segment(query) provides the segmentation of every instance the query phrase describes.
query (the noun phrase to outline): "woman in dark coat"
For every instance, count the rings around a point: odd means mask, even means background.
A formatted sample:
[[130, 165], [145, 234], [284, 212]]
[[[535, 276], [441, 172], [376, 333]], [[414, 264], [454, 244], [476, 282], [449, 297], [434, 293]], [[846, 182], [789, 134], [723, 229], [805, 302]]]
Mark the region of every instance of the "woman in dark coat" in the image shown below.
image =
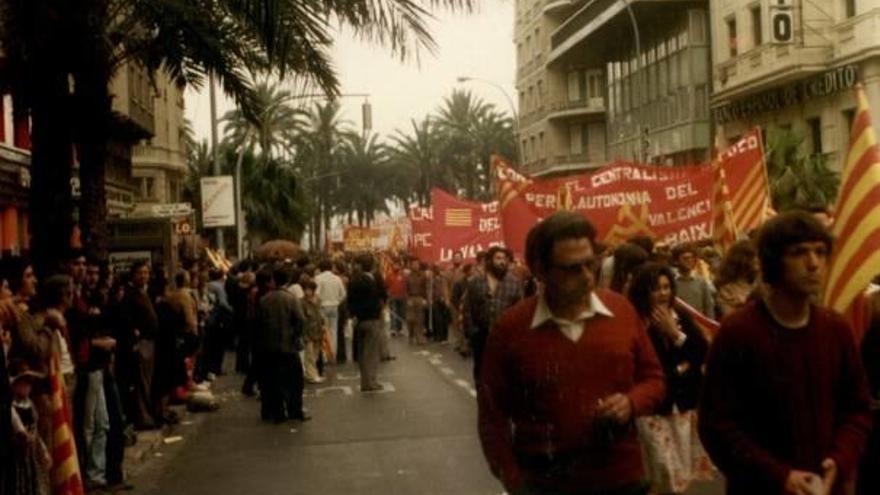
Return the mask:
[[655, 263], [647, 263], [638, 271], [632, 281], [628, 297], [645, 323], [662, 365], [667, 379], [667, 398], [655, 413], [662, 415], [670, 414], [676, 405], [680, 413], [695, 409], [697, 405], [703, 377], [702, 369], [708, 350], [708, 344], [702, 333], [685, 311], [676, 311], [675, 277], [668, 266]]

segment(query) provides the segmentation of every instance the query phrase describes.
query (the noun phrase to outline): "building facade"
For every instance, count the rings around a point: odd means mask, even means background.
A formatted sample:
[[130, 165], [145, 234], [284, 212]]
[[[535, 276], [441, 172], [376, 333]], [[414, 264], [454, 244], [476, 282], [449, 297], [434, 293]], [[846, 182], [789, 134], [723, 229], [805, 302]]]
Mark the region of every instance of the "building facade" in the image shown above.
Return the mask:
[[555, 174], [595, 168], [615, 159], [672, 164], [701, 162], [707, 160], [711, 141], [709, 106], [711, 75], [708, 1], [646, 0], [518, 0], [516, 8], [515, 42], [517, 46], [517, 84], [520, 112], [519, 138], [524, 157], [523, 171], [537, 175]]
[[714, 70], [713, 115], [719, 134], [729, 142], [754, 127], [791, 129], [804, 139], [805, 152], [826, 157], [831, 168], [840, 170], [845, 159], [856, 103], [852, 88], [858, 81], [863, 83], [872, 108], [880, 108], [880, 0], [831, 0], [820, 2], [805, 0], [714, 0], [712, 13]]

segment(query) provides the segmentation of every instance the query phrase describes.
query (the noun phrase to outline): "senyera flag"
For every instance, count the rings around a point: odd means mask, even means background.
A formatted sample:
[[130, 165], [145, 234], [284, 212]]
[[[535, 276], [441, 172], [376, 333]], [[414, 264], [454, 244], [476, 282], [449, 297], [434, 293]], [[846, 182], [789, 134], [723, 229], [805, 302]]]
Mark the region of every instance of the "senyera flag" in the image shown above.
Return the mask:
[[771, 199], [762, 136], [759, 128], [755, 128], [730, 146], [720, 152], [716, 159], [720, 166], [727, 186], [735, 231], [741, 234], [746, 234], [762, 225], [771, 213]]
[[852, 128], [849, 149], [843, 170], [841, 184], [836, 206], [832, 232], [836, 240], [829, 268], [829, 275], [824, 295], [824, 303], [833, 310], [843, 313], [849, 313], [853, 305], [860, 299], [870, 282], [880, 271], [880, 152], [870, 118], [868, 102], [862, 86], [858, 84], [855, 90], [858, 105]]
[[58, 356], [54, 354], [50, 360], [49, 375], [51, 390], [51, 415], [52, 441], [51, 450], [52, 464], [50, 476], [53, 487], [52, 493], [56, 495], [83, 495], [84, 491], [73, 434], [73, 426], [70, 407], [68, 402], [60, 367]]

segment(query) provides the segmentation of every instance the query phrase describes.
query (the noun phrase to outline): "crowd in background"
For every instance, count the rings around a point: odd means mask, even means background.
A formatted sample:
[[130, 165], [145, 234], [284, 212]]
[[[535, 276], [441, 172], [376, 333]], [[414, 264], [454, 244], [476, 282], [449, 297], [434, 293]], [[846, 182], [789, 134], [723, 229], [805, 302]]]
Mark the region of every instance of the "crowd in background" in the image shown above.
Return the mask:
[[[394, 360], [389, 339], [404, 336], [413, 347], [433, 342], [447, 343], [464, 358], [473, 358], [475, 381], [479, 383], [482, 354], [491, 329], [507, 309], [541, 289], [527, 267], [503, 247], [492, 247], [469, 261], [457, 252], [449, 263], [432, 264], [403, 253], [367, 254], [309, 254], [274, 262], [240, 261], [228, 272], [193, 261], [173, 270], [138, 262], [121, 274], [76, 252], [60, 272], [38, 281], [32, 266], [23, 258], [4, 258], [0, 264], [2, 280], [2, 389], [0, 409], [0, 477], [5, 493], [50, 494], [51, 408], [48, 380], [50, 362], [57, 358], [71, 407], [78, 457], [86, 488], [114, 491], [132, 488], [125, 480], [124, 450], [140, 430], [156, 429], [180, 421], [169, 405], [184, 402], [193, 410], [217, 408], [210, 383], [223, 372], [227, 350], [234, 354], [234, 370], [243, 376], [242, 394], [260, 397], [260, 417], [266, 422], [309, 421], [302, 397], [305, 385], [327, 381], [329, 367], [355, 359], [361, 368], [361, 390], [366, 393], [383, 389], [378, 377], [379, 362]], [[721, 254], [709, 243], [668, 246], [639, 236], [613, 248], [596, 245], [596, 284], [627, 297], [647, 330], [666, 377], [667, 395], [656, 414], [686, 414], [697, 409], [711, 336], [699, 319], [720, 320], [763, 294], [755, 242], [742, 240]], [[866, 364], [875, 398], [880, 390], [880, 372], [866, 345]], [[880, 341], [880, 323], [865, 331], [865, 342]]]

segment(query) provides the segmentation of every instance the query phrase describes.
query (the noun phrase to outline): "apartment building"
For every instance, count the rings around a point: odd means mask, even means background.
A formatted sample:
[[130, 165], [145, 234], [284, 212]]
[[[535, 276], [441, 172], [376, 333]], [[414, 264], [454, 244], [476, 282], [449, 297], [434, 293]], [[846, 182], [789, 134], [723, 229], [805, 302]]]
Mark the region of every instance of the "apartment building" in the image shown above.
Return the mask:
[[863, 83], [872, 108], [880, 109], [880, 0], [713, 0], [712, 20], [713, 36], [714, 88], [712, 99], [713, 114], [720, 135], [730, 141], [755, 126], [788, 128], [803, 136], [808, 153], [825, 155], [833, 168], [841, 169], [845, 157], [856, 104], [852, 88], [859, 81]]
[[[524, 159], [523, 170], [534, 175], [558, 174], [595, 168], [615, 159], [675, 164], [700, 162], [708, 158], [711, 140], [709, 120], [710, 68], [708, 2], [672, 0], [517, 0], [514, 35], [517, 48], [517, 85], [520, 113], [519, 138]], [[633, 17], [638, 28], [639, 47], [637, 51]]]
[[153, 129], [151, 138], [142, 141], [132, 148], [132, 175], [136, 183], [134, 216], [153, 216], [156, 205], [180, 203], [183, 185], [187, 172], [187, 166], [184, 133], [185, 126], [184, 103], [184, 92], [164, 74], [160, 72], [155, 76], [155, 85], [151, 87]]

